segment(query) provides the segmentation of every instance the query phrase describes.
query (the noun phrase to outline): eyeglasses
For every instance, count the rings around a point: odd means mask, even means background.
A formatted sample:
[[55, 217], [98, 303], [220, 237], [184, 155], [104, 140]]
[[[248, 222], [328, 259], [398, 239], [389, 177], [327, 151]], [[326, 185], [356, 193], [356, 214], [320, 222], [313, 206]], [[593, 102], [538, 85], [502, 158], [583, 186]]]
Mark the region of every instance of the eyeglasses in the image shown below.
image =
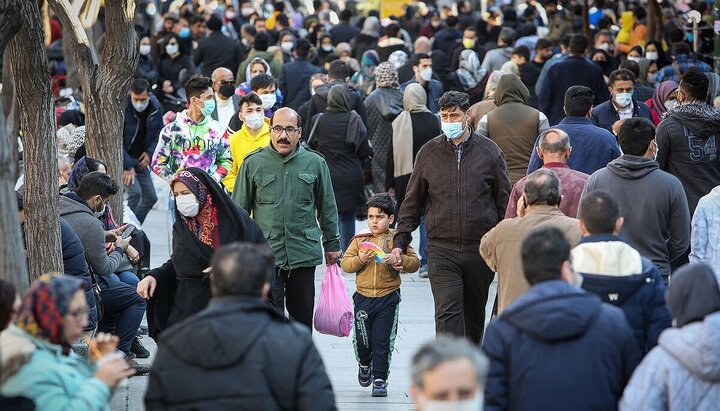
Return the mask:
[[220, 84], [221, 85], [234, 85], [234, 80], [221, 80], [216, 82]]
[[86, 305], [85, 307], [75, 310], [68, 312], [67, 315], [72, 317], [77, 320], [80, 320], [87, 317], [89, 312], [89, 309]]
[[286, 135], [293, 135], [299, 132], [301, 128], [297, 128], [292, 126], [285, 127], [279, 126], [271, 126], [271, 131], [276, 134], [281, 134], [284, 132], [288, 134]]

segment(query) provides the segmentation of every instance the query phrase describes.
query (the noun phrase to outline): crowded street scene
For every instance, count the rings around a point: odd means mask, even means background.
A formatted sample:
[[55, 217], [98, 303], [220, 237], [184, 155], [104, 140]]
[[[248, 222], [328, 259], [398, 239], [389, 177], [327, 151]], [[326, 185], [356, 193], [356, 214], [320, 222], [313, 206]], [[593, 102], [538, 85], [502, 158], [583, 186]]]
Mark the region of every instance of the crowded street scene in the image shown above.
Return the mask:
[[0, 0], [0, 357], [0, 411], [276, 411], [684, 410], [720, 411], [720, 0]]

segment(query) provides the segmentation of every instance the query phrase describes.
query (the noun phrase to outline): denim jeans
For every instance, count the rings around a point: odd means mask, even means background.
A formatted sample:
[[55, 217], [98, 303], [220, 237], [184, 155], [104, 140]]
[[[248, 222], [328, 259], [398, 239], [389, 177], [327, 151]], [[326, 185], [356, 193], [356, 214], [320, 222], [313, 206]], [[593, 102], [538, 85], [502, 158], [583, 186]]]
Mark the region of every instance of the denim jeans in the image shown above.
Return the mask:
[[143, 223], [147, 215], [158, 199], [152, 179], [149, 167], [136, 172], [135, 183], [125, 187], [126, 192], [128, 196], [128, 205], [135, 214], [141, 224]]
[[343, 252], [347, 250], [352, 239], [355, 234], [355, 229], [356, 211], [355, 210], [351, 211], [338, 211], [338, 222], [340, 234], [341, 243], [341, 247]]
[[119, 273], [115, 273], [121, 282], [125, 284], [129, 285], [133, 287], [136, 287], [139, 282], [139, 279], [135, 273], [131, 271], [124, 271]]
[[140, 324], [146, 309], [146, 302], [137, 292], [135, 287], [122, 282], [116, 274], [111, 274], [110, 276], [104, 277], [100, 277], [98, 282], [101, 290], [100, 296], [104, 307], [104, 317], [98, 326], [98, 331], [111, 333], [118, 336], [120, 341], [117, 349], [129, 355], [132, 342], [135, 337]]

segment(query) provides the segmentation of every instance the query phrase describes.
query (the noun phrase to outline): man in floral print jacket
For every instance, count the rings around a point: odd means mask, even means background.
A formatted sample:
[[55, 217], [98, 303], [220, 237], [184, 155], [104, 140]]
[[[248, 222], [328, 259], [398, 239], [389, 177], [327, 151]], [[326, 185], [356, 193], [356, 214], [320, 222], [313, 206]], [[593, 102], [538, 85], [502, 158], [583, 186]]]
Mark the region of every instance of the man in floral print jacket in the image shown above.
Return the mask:
[[211, 115], [215, 108], [215, 103], [211, 79], [206, 77], [194, 77], [189, 79], [185, 87], [189, 105], [188, 109], [177, 114], [175, 121], [166, 125], [161, 132], [158, 145], [155, 150], [152, 161], [152, 169], [159, 176], [167, 181], [171, 181], [178, 172], [188, 167], [196, 167], [205, 171], [220, 183], [232, 167], [232, 158], [227, 136], [224, 129], [217, 120], [212, 119]]

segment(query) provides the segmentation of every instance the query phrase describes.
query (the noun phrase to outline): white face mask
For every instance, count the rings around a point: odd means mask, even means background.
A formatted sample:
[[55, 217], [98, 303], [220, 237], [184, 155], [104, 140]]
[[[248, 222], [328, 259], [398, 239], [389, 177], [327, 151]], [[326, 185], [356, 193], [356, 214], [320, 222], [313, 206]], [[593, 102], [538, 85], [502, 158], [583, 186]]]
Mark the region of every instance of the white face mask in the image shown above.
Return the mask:
[[483, 407], [483, 394], [479, 393], [475, 398], [466, 400], [450, 402], [452, 401], [425, 400], [423, 408], [424, 411], [482, 411]]
[[426, 82], [431, 80], [433, 72], [432, 73], [432, 68], [425, 68], [420, 71], [420, 77]]
[[244, 123], [248, 128], [252, 130], [256, 130], [261, 127], [264, 121], [264, 115], [261, 113], [251, 113], [253, 114], [246, 115]]
[[106, 205], [103, 201], [103, 206], [101, 210], [99, 211], [93, 211], [93, 213], [94, 217], [99, 218], [105, 213], [106, 209]]
[[241, 13], [243, 17], [247, 17], [251, 15], [255, 12], [254, 8], [243, 7], [245, 8], [241, 8]]
[[132, 101], [132, 104], [134, 108], [137, 112], [143, 112], [148, 107], [149, 103], [149, 99], [141, 102]]
[[139, 50], [140, 54], [144, 56], [149, 55], [151, 51], [151, 46], [149, 45], [140, 45]]
[[647, 75], [647, 79], [648, 83], [652, 84], [656, 83], [657, 73], [657, 72], [655, 73], [648, 73]]
[[619, 93], [615, 94], [614, 100], [617, 104], [619, 106], [623, 108], [628, 106], [631, 103], [632, 99], [632, 93]]
[[274, 106], [276, 102], [276, 97], [275, 93], [271, 93], [273, 94], [268, 94], [260, 95], [259, 97], [261, 98], [262, 102], [262, 106], [264, 110], [268, 110]]
[[646, 56], [645, 57], [650, 60], [656, 61], [658, 58], [658, 52], [646, 52]]
[[294, 42], [290, 41], [283, 41], [285, 42], [281, 42], [281, 47], [284, 52], [289, 53], [292, 51], [294, 44]]
[[628, 55], [627, 60], [635, 62], [639, 62], [641, 59], [640, 57], [630, 56], [629, 57]]
[[178, 45], [174, 44], [167, 44], [165, 48], [166, 52], [170, 55], [173, 55], [177, 53], [178, 51]]
[[669, 111], [679, 106], [680, 105], [678, 101], [675, 99], [673, 100], [666, 100], [664, 104], [667, 111]]
[[231, 20], [235, 18], [236, 16], [234, 11], [226, 11], [225, 15], [226, 19]]
[[176, 207], [183, 216], [191, 218], [196, 216], [199, 211], [199, 204], [193, 194], [186, 194], [184, 195], [178, 195], [175, 199], [176, 203]]
[[611, 48], [609, 43], [603, 43], [598, 46], [598, 49], [600, 49], [607, 52], [607, 51], [611, 50], [609, 49]]

